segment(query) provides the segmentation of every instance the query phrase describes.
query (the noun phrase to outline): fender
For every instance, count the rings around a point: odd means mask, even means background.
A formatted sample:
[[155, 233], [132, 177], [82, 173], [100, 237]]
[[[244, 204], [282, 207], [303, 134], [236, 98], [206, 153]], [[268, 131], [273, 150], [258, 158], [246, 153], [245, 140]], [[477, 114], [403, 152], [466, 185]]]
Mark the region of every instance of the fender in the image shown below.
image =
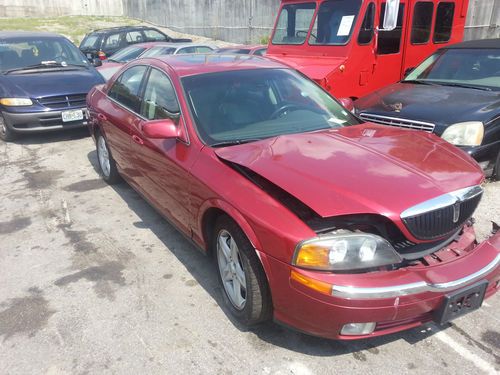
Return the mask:
[[197, 217], [197, 228], [201, 238], [203, 238], [202, 231], [203, 233], [203, 218], [208, 209], [215, 208], [219, 209], [224, 212], [229, 216], [237, 223], [251, 243], [254, 249], [258, 250], [262, 249], [261, 244], [256, 235], [254, 231], [248, 222], [244, 217], [237, 209], [227, 202], [220, 199], [214, 198], [205, 201], [200, 207]]

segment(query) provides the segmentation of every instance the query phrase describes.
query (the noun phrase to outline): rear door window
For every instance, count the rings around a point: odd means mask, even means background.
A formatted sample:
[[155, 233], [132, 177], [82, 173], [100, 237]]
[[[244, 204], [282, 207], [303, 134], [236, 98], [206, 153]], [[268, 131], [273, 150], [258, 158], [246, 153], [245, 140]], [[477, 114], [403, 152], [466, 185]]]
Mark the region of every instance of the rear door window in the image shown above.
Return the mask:
[[110, 34], [107, 38], [103, 47], [106, 49], [113, 49], [120, 48], [121, 46], [121, 34], [119, 33], [113, 33], [115, 34]]
[[375, 8], [375, 3], [370, 3], [367, 8], [364, 19], [359, 32], [358, 39], [358, 44], [365, 45], [371, 43], [373, 39], [374, 33]]
[[132, 31], [126, 33], [126, 39], [129, 44], [140, 43], [144, 41], [144, 37], [142, 33], [139, 31]]
[[98, 43], [100, 39], [101, 35], [97, 34], [93, 34], [95, 35], [89, 35], [86, 37], [85, 37], [80, 46], [81, 49], [93, 49], [98, 48]]
[[179, 54], [188, 54], [195, 53], [196, 51], [195, 47], [186, 47], [181, 49], [176, 53]]
[[437, 8], [434, 33], [433, 39], [434, 43], [444, 43], [448, 42], [451, 38], [453, 23], [454, 16], [455, 4], [451, 2], [440, 2]]
[[425, 44], [429, 42], [430, 37], [431, 33], [432, 21], [433, 17], [434, 5], [432, 2], [417, 2], [415, 5], [412, 25], [411, 36], [411, 44]]
[[154, 47], [145, 52], [142, 56], [143, 58], [146, 57], [151, 57], [163, 55], [170, 55], [174, 53], [176, 49], [173, 47]]
[[[405, 8], [405, 4], [400, 4], [399, 9], [397, 24], [396, 29], [389, 31], [380, 30], [378, 38], [378, 48], [377, 53], [381, 55], [388, 54], [396, 54], [400, 52], [404, 16]], [[379, 24], [383, 25], [385, 13], [385, 3], [383, 3], [381, 7], [380, 18]]]
[[142, 81], [147, 68], [146, 66], [134, 66], [123, 73], [115, 82], [109, 91], [108, 96], [129, 109], [136, 113], [140, 113], [141, 104], [142, 102], [139, 95]]
[[213, 51], [212, 49], [206, 46], [199, 46], [197, 47], [196, 48], [196, 53], [209, 53]]

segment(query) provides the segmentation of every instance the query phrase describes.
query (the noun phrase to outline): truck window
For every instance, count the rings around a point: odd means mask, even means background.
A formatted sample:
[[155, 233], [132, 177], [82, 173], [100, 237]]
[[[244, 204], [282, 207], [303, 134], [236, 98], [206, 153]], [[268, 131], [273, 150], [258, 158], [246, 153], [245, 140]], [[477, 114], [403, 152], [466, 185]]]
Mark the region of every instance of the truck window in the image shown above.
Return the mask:
[[280, 14], [274, 35], [272, 41], [273, 44], [286, 44], [299, 45], [304, 43], [308, 33], [316, 7], [316, 3], [303, 3], [301, 4], [291, 4], [283, 6]]
[[373, 38], [374, 32], [375, 7], [375, 3], [370, 3], [367, 8], [364, 19], [359, 32], [358, 39], [358, 44], [365, 45], [371, 43]]
[[411, 44], [427, 44], [430, 38], [434, 7], [434, 4], [430, 2], [417, 2], [415, 5], [413, 19], [411, 35]]
[[[400, 4], [399, 9], [397, 25], [395, 29], [391, 31], [380, 30], [378, 34], [378, 46], [377, 53], [382, 55], [385, 54], [394, 54], [399, 53], [402, 35], [402, 28], [404, 16], [404, 10], [405, 12], [404, 4]], [[385, 13], [385, 3], [383, 3], [381, 7], [380, 18], [379, 24], [383, 25]]]
[[359, 12], [361, 4], [361, 0], [330, 0], [322, 3], [319, 9], [310, 37], [309, 43], [316, 45], [345, 45], [349, 40]]
[[454, 14], [455, 4], [451, 2], [442, 2], [438, 5], [436, 14], [435, 27], [433, 39], [434, 43], [445, 43], [450, 40], [452, 31]]

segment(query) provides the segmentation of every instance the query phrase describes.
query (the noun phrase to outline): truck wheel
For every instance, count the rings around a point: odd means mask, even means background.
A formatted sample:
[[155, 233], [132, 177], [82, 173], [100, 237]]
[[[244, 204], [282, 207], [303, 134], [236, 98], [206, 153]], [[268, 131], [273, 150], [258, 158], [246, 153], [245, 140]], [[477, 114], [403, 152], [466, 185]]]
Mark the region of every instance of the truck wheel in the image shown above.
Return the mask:
[[272, 302], [266, 276], [253, 247], [243, 232], [233, 220], [226, 216], [221, 216], [216, 221], [212, 245], [215, 252], [215, 260], [218, 271], [219, 281], [222, 287], [224, 301], [232, 316], [242, 324], [248, 327], [269, 320], [272, 310]]

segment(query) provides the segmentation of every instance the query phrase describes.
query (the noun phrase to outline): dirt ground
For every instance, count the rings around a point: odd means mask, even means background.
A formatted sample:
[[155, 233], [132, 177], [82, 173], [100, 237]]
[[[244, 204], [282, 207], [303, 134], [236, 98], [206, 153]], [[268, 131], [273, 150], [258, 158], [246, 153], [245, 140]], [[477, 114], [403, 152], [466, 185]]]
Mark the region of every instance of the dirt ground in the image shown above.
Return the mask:
[[[84, 131], [68, 133], [34, 136], [9, 144], [0, 143], [0, 327], [0, 374], [157, 374], [174, 373], [207, 374], [340, 374], [364, 373], [465, 374], [497, 373], [500, 369], [500, 299], [498, 295], [486, 301], [481, 309], [444, 327], [432, 324], [388, 337], [355, 342], [334, 342], [297, 333], [271, 323], [248, 332], [229, 319], [224, 309], [212, 262], [200, 253], [133, 191], [125, 184], [110, 188], [98, 177], [95, 147]], [[476, 215], [478, 231], [483, 238], [489, 233], [491, 219], [500, 222], [500, 183], [487, 183], [485, 196]]]

